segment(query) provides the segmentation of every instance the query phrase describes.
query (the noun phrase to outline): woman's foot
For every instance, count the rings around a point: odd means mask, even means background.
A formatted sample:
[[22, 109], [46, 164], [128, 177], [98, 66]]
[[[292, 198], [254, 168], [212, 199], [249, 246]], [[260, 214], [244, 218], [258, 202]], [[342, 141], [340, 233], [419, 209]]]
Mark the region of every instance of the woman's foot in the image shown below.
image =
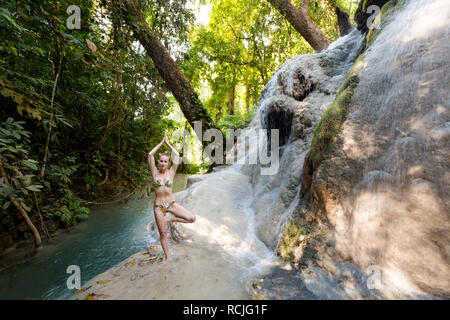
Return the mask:
[[173, 218], [169, 216], [166, 216], [166, 221], [168, 224], [173, 222]]

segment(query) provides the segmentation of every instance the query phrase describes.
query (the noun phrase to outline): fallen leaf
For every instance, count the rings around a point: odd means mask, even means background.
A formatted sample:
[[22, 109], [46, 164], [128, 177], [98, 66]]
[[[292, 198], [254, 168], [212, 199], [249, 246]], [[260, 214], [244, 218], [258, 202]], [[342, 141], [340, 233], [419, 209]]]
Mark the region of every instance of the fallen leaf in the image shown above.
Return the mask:
[[143, 262], [146, 262], [154, 260], [159, 256], [150, 256], [149, 258], [145, 258], [139, 261], [139, 264]]
[[88, 295], [83, 299], [88, 300], [99, 300], [99, 298], [110, 298], [110, 296], [109, 295], [99, 294], [92, 293]]
[[95, 53], [97, 49], [96, 45], [91, 41], [87, 39], [85, 39], [87, 44], [89, 48], [92, 52], [93, 53]]
[[92, 285], [85, 288], [83, 288], [77, 291], [76, 294], [78, 294], [82, 293], [92, 287], [92, 286]]
[[112, 280], [100, 280], [95, 283], [99, 284], [105, 284], [111, 281]]
[[94, 294], [96, 293], [92, 293], [86, 296], [85, 297], [84, 299], [87, 300], [98, 300], [98, 295]]

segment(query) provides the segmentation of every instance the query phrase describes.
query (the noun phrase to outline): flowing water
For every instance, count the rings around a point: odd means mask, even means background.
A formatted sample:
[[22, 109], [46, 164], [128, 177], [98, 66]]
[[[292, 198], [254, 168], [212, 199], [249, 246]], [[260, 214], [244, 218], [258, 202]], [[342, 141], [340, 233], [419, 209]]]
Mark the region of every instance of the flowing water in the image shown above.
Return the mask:
[[77, 226], [67, 234], [63, 234], [50, 244], [46, 245], [43, 251], [39, 253], [28, 262], [3, 270], [0, 274], [0, 297], [12, 299], [52, 299], [69, 297], [71, 293], [66, 286], [66, 280], [68, 276], [65, 269], [70, 265], [77, 265], [81, 267], [82, 279], [92, 277], [146, 247], [150, 238], [143, 227], [150, 220], [151, 214], [147, 201], [135, 201], [127, 205], [116, 205], [94, 210], [89, 217], [89, 221], [83, 222]]

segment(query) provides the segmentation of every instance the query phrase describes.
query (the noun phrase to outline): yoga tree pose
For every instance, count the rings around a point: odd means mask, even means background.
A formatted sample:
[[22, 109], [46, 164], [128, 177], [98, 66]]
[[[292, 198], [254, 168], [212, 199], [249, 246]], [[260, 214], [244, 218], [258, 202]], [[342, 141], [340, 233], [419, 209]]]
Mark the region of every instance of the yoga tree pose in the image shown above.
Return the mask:
[[[156, 196], [155, 201], [153, 206], [156, 224], [160, 235], [160, 240], [162, 248], [165, 254], [165, 263], [169, 262], [169, 251], [167, 234], [168, 230], [168, 223], [174, 222], [191, 223], [195, 222], [196, 218], [194, 214], [185, 208], [175, 202], [175, 198], [172, 192], [172, 186], [176, 171], [179, 164], [179, 154], [173, 146], [169, 144], [166, 133], [163, 139], [148, 155], [148, 162], [152, 175]], [[172, 151], [173, 162], [170, 166], [171, 155], [168, 151], [164, 151], [158, 158], [159, 170], [156, 166], [154, 156], [157, 151], [165, 142]], [[173, 216], [165, 215], [169, 211]]]

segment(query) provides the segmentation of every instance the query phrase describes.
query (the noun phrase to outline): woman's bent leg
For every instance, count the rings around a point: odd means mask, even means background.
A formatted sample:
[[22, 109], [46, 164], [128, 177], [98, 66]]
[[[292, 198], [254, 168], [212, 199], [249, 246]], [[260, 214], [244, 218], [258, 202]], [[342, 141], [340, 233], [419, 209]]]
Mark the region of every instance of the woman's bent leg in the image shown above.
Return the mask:
[[195, 222], [196, 218], [194, 214], [190, 211], [187, 209], [176, 203], [175, 202], [169, 211], [176, 217], [170, 219], [170, 223], [171, 222], [192, 223]]

